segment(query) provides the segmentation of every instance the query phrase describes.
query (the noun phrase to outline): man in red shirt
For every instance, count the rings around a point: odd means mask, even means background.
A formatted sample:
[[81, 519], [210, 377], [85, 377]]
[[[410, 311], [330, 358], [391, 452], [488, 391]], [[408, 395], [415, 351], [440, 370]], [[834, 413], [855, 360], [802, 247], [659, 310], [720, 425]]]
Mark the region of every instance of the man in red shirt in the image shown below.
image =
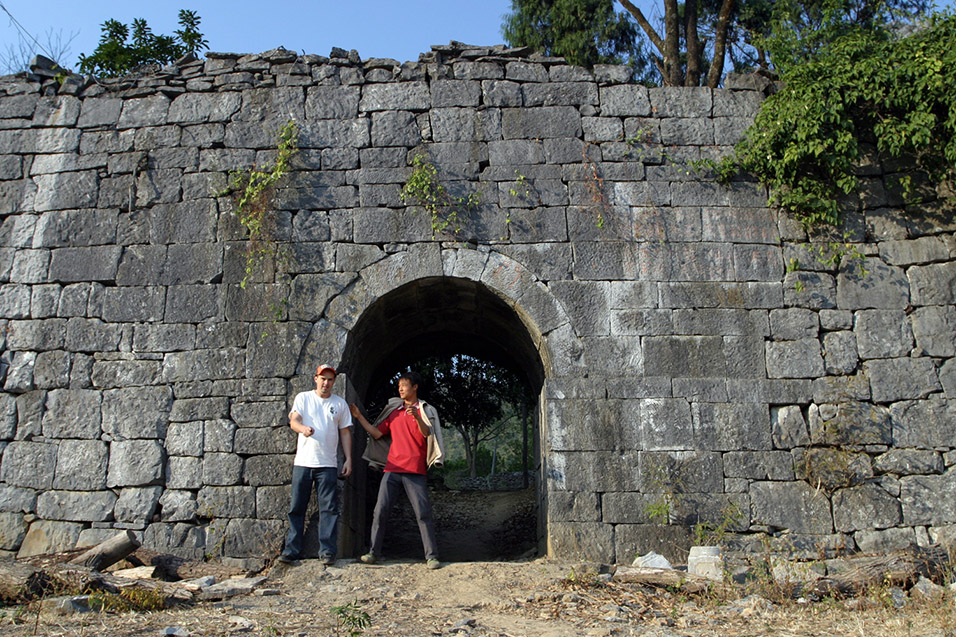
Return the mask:
[[355, 404], [350, 405], [351, 414], [375, 441], [389, 435], [391, 440], [373, 516], [370, 552], [360, 557], [363, 563], [374, 564], [380, 558], [387, 519], [400, 489], [404, 488], [417, 519], [424, 548], [427, 568], [440, 568], [435, 531], [426, 478], [428, 460], [434, 460], [436, 453], [429, 454], [429, 439], [438, 438], [438, 417], [435, 408], [418, 399], [418, 389], [422, 382], [421, 376], [414, 372], [408, 372], [401, 375], [398, 382], [398, 391], [401, 401], [392, 401], [373, 426], [369, 423]]

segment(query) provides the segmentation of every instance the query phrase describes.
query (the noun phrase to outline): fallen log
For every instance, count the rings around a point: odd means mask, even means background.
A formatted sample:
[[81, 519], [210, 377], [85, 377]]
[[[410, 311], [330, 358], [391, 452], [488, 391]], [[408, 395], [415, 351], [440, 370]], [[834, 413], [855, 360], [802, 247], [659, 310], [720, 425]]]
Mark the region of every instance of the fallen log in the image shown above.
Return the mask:
[[194, 579], [210, 575], [215, 576], [218, 581], [245, 574], [245, 570], [240, 568], [227, 566], [214, 562], [207, 562], [187, 559], [173, 555], [153, 552], [147, 549], [140, 549], [131, 557], [130, 562], [137, 562], [142, 565], [151, 565], [156, 567], [154, 578], [175, 582], [179, 580]]
[[712, 589], [716, 586], [722, 586], [721, 583], [696, 575], [674, 569], [643, 567], [619, 566], [614, 573], [613, 582], [634, 583], [659, 587], [674, 588], [691, 593], [701, 592]]
[[126, 530], [95, 546], [70, 561], [71, 564], [83, 565], [98, 571], [102, 571], [131, 554], [142, 545], [131, 530]]
[[941, 580], [948, 563], [948, 554], [944, 548], [936, 546], [927, 548], [913, 546], [883, 555], [848, 558], [851, 565], [846, 571], [809, 582], [803, 590], [819, 595], [838, 595], [853, 596], [872, 586], [906, 586], [916, 582], [921, 574], [932, 580]]
[[11, 558], [5, 558], [0, 561], [0, 601], [7, 603], [18, 603], [41, 595], [50, 585], [50, 578], [45, 572], [28, 565], [19, 563]]

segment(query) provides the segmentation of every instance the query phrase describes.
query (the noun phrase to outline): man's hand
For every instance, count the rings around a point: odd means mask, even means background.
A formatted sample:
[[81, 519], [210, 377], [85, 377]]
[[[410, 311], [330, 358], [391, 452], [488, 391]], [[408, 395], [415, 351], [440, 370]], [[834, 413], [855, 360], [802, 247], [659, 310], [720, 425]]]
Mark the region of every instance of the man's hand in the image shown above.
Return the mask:
[[352, 471], [352, 467], [351, 458], [346, 458], [343, 464], [342, 471], [340, 475], [341, 478], [345, 478], [351, 475]]

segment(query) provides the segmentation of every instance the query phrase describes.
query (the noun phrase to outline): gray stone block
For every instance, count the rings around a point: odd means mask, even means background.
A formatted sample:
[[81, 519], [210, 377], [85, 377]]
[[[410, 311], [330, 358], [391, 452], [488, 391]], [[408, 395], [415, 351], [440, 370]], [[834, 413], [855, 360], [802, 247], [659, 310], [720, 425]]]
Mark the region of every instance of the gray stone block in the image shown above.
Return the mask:
[[46, 520], [37, 520], [32, 522], [17, 554], [20, 559], [31, 556], [58, 552], [68, 550], [73, 548], [84, 525], [78, 523]]
[[239, 427], [234, 436], [234, 452], [245, 455], [262, 454], [280, 454], [294, 452], [296, 441], [294, 434], [287, 427], [278, 429], [270, 427], [250, 428]]
[[106, 488], [106, 475], [103, 469], [107, 466], [108, 458], [108, 451], [107, 444], [99, 440], [62, 440], [59, 444], [56, 466], [56, 471], [51, 488], [59, 490], [92, 491], [102, 490]]
[[167, 291], [164, 320], [173, 323], [197, 323], [211, 319], [223, 318], [220, 299], [221, 293], [219, 286], [209, 285], [189, 285], [185, 286], [170, 286]]
[[110, 390], [103, 393], [102, 424], [103, 431], [118, 439], [162, 438], [166, 435], [169, 413], [172, 403], [172, 392], [170, 387], [145, 387]]
[[455, 107], [473, 107], [478, 106], [482, 90], [481, 84], [477, 81], [436, 80], [430, 83], [432, 108]]
[[549, 531], [551, 551], [556, 555], [567, 556], [585, 556], [589, 559], [605, 562], [612, 562], [614, 558], [614, 537], [612, 525], [596, 522], [551, 522], [549, 526]]
[[[898, 267], [887, 265], [877, 258], [869, 257], [865, 263], [867, 274], [861, 277], [857, 263], [850, 261], [842, 265], [837, 280], [837, 304], [840, 309], [904, 309], [910, 304], [910, 284], [906, 274]], [[919, 301], [920, 293], [914, 281], [913, 303], [926, 304]], [[908, 274], [914, 276], [912, 270]]]
[[244, 353], [238, 348], [227, 347], [222, 349], [216, 349], [198, 350], [190, 352], [175, 352], [167, 354], [164, 359], [163, 377], [166, 382], [209, 380], [232, 378], [240, 377], [244, 362]]
[[640, 269], [640, 278], [661, 281], [728, 281], [734, 279], [733, 252], [730, 244], [707, 244], [677, 243], [673, 244], [647, 243], [638, 245], [637, 250]]
[[700, 440], [695, 431], [690, 406], [685, 398], [653, 398], [640, 400], [640, 444], [637, 448], [649, 451], [686, 450], [704, 447], [708, 441]]
[[116, 276], [121, 249], [116, 246], [95, 246], [91, 247], [67, 248], [54, 249], [51, 253], [49, 276], [50, 280], [65, 283], [93, 281], [113, 281]]
[[589, 451], [619, 449], [632, 449], [641, 448], [639, 426], [639, 406], [628, 401], [612, 400], [582, 400], [567, 400], [554, 404], [548, 413], [548, 430], [551, 449]]
[[68, 387], [70, 376], [71, 355], [67, 352], [59, 351], [39, 352], [34, 365], [34, 383], [38, 389], [50, 389]]
[[158, 502], [160, 508], [162, 521], [167, 522], [190, 522], [195, 520], [197, 512], [197, 504], [195, 494], [190, 491], [184, 491], [167, 489], [162, 494]]
[[892, 441], [894, 446], [926, 449], [956, 446], [956, 433], [952, 426], [956, 408], [947, 400], [937, 397], [933, 397], [927, 400], [907, 400], [893, 404], [890, 408], [890, 415], [892, 419]]
[[362, 95], [359, 105], [359, 112], [394, 110], [401, 109], [416, 111], [423, 111], [431, 107], [431, 95], [426, 82], [409, 82], [405, 83], [385, 84], [372, 84], [362, 87]]
[[205, 486], [199, 490], [197, 498], [197, 512], [200, 517], [216, 518], [250, 518], [255, 516], [255, 488], [245, 486]]
[[156, 483], [162, 480], [165, 461], [165, 454], [162, 445], [156, 440], [130, 440], [111, 443], [107, 479], [108, 488], [132, 486], [144, 486]]
[[118, 347], [120, 339], [122, 335], [120, 326], [106, 323], [98, 319], [71, 318], [66, 323], [65, 347], [70, 351], [77, 352], [100, 352], [115, 351]]
[[165, 438], [165, 447], [167, 454], [175, 456], [202, 456], [204, 449], [204, 422], [171, 422], [168, 427]]
[[893, 474], [897, 476], [903, 476], [925, 474], [938, 474], [943, 473], [945, 466], [942, 454], [937, 451], [914, 449], [890, 449], [889, 451], [876, 457], [873, 464], [874, 471], [878, 474]]
[[233, 452], [236, 425], [231, 420], [223, 419], [217, 420], [211, 420], [204, 423], [204, 437], [203, 450], [207, 452]]
[[118, 498], [112, 491], [47, 491], [38, 495], [37, 504], [37, 515], [41, 518], [82, 522], [99, 522], [112, 520], [114, 506]]
[[825, 370], [819, 342], [815, 339], [802, 339], [791, 341], [770, 342], [766, 343], [767, 370], [770, 378], [811, 378], [822, 376]]
[[174, 554], [189, 559], [201, 559], [205, 556], [207, 543], [207, 528], [190, 523], [152, 523], [143, 532], [143, 546], [159, 552]]
[[829, 376], [817, 379], [812, 382], [812, 400], [818, 404], [827, 403], [839, 403], [849, 401], [868, 401], [871, 397], [869, 378], [863, 373], [850, 376]]
[[0, 486], [0, 511], [8, 512], [27, 513], [31, 513], [35, 512], [35, 507], [37, 491], [30, 489], [19, 488], [10, 486]]
[[43, 435], [52, 438], [70, 438], [99, 439], [101, 432], [101, 393], [97, 391], [83, 390], [53, 390], [47, 395], [46, 410], [43, 419]]
[[817, 337], [819, 330], [819, 321], [818, 314], [807, 309], [796, 308], [774, 310], [770, 311], [770, 330], [774, 340], [783, 341], [790, 340], [813, 339]]
[[161, 325], [136, 325], [133, 334], [133, 351], [138, 352], [157, 352], [161, 353], [173, 351], [190, 350], [194, 348], [196, 329], [193, 325], [183, 324], [165, 324]]
[[237, 455], [229, 453], [208, 453], [204, 455], [203, 466], [203, 485], [228, 486], [236, 485], [241, 482], [243, 459]]
[[261, 558], [262, 556], [275, 555], [281, 550], [285, 536], [285, 523], [279, 520], [234, 519], [229, 522], [224, 538], [223, 548], [225, 555], [233, 557], [250, 557]]
[[95, 387], [108, 389], [113, 388], [152, 385], [157, 383], [161, 375], [161, 361], [104, 361], [93, 363], [92, 380]]
[[601, 115], [606, 116], [634, 116], [643, 117], [651, 114], [651, 105], [646, 87], [634, 85], [621, 85], [619, 86], [601, 86], [600, 91]]
[[908, 355], [914, 346], [913, 332], [903, 310], [864, 310], [856, 313], [856, 325], [854, 331], [857, 338], [857, 349], [860, 357], [866, 359], [899, 357]]
[[2, 462], [0, 469], [0, 477], [8, 486], [23, 487], [34, 489], [49, 489], [52, 485], [57, 454], [57, 446], [52, 444], [18, 441], [10, 443], [3, 451]]
[[264, 486], [256, 489], [256, 514], [258, 519], [286, 519], [289, 508], [290, 498], [290, 490], [288, 486]]
[[[649, 513], [654, 511], [654, 505], [658, 502], [659, 496], [632, 492], [615, 492], [613, 493], [605, 493], [601, 498], [601, 507], [593, 513], [600, 514], [600, 520], [606, 523], [615, 524], [648, 524], [654, 521]], [[580, 499], [584, 499], [592, 494], [576, 494], [575, 503]], [[571, 520], [576, 520], [578, 516], [571, 515]], [[549, 517], [552, 512], [549, 505]]]
[[140, 488], [123, 488], [114, 506], [114, 517], [117, 522], [148, 522], [152, 520], [158, 504], [163, 488], [159, 486]]
[[931, 306], [918, 308], [912, 313], [913, 329], [917, 344], [928, 356], [951, 357], [956, 355], [956, 310], [952, 307]]
[[527, 109], [502, 109], [502, 133], [505, 140], [580, 137], [582, 133], [581, 115], [576, 108], [568, 106], [555, 106], [551, 107], [540, 107], [533, 110]]
[[246, 459], [243, 474], [243, 483], [251, 486], [260, 487], [264, 486], [285, 485], [289, 483], [292, 470], [292, 456], [287, 454], [280, 455], [255, 455]]
[[853, 332], [845, 331], [826, 333], [823, 338], [823, 349], [825, 369], [828, 374], [846, 375], [854, 373], [859, 362], [859, 357], [857, 349], [857, 340]]
[[598, 88], [593, 82], [546, 82], [544, 83], [531, 83], [522, 85], [522, 91], [525, 107], [571, 106], [598, 105]]
[[800, 408], [794, 405], [770, 408], [771, 431], [774, 447], [778, 449], [791, 449], [810, 444], [810, 439], [806, 421]]
[[745, 478], [749, 480], [766, 481], [794, 481], [793, 459], [788, 451], [733, 451], [723, 454], [724, 475], [728, 478]]
[[156, 126], [165, 124], [169, 108], [170, 101], [167, 97], [160, 95], [146, 97], [125, 101], [117, 123], [118, 128], [132, 128]]
[[0, 513], [0, 550], [7, 551], [14, 551], [18, 550], [26, 535], [28, 529], [28, 525], [21, 514], [10, 512]]
[[694, 437], [700, 448], [713, 449], [722, 451], [741, 450], [767, 450], [772, 449], [770, 419], [767, 405], [758, 403], [735, 404], [731, 403], [695, 403], [692, 410], [694, 427]]
[[202, 458], [196, 457], [188, 457], [170, 456], [168, 460], [166, 471], [166, 485], [167, 489], [198, 489], [202, 487], [202, 474], [203, 462]]
[[830, 503], [823, 493], [816, 491], [805, 483], [756, 482], [751, 485], [752, 523], [771, 527], [777, 529], [787, 529], [794, 533], [824, 534], [833, 533], [833, 522], [830, 510]]
[[926, 358], [895, 358], [897, 359], [874, 360], [864, 363], [864, 372], [869, 377], [873, 401], [882, 403], [922, 398], [941, 389], [933, 360]]
[[651, 494], [674, 493], [720, 493], [723, 488], [723, 470], [721, 454], [709, 451], [693, 451], [643, 452], [638, 453], [640, 471], [639, 492]]
[[956, 523], [956, 513], [952, 506], [956, 492], [956, 471], [951, 467], [945, 474], [929, 476], [912, 476], [900, 478], [901, 490], [900, 500], [902, 504], [903, 524], [909, 526], [930, 524], [941, 525]]
[[675, 117], [702, 117], [707, 118], [711, 117], [713, 108], [713, 90], [703, 87], [687, 89], [676, 87], [661, 87], [648, 90], [652, 112], [658, 117], [670, 118]]
[[901, 510], [899, 501], [875, 484], [867, 484], [836, 491], [833, 496], [833, 513], [835, 529], [839, 532], [850, 532], [894, 527], [901, 522]]

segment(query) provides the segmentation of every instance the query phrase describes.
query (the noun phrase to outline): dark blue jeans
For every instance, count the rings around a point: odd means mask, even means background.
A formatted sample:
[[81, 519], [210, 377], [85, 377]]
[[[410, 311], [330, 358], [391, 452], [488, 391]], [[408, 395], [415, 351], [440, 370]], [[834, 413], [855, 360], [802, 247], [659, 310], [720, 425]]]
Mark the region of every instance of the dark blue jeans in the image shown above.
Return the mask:
[[289, 522], [289, 530], [283, 554], [294, 559], [300, 558], [305, 530], [305, 518], [313, 486], [316, 492], [319, 511], [319, 530], [320, 556], [335, 556], [337, 551], [338, 491], [338, 468], [313, 468], [293, 466], [290, 507], [288, 516]]

